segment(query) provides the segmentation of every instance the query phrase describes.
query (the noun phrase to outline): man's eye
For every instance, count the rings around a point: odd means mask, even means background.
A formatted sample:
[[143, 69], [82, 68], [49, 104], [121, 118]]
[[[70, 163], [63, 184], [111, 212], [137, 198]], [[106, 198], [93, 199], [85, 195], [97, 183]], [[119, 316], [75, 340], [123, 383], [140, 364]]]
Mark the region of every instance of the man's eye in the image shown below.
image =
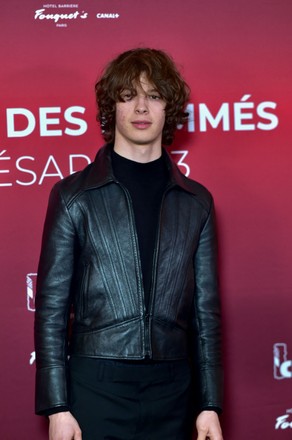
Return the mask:
[[121, 94], [121, 97], [123, 101], [130, 101], [132, 99], [133, 95], [129, 92], [125, 92]]
[[157, 94], [152, 94], [148, 96], [150, 97], [149, 98], [153, 100], [157, 100], [161, 99], [161, 96]]

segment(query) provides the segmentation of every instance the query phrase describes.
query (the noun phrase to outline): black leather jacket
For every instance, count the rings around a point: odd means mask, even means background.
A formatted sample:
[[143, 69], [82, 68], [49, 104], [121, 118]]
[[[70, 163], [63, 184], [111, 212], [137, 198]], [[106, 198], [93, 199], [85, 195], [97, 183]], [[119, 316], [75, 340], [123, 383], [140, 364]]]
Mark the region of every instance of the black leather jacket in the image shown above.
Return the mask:
[[[36, 367], [36, 412], [40, 413], [51, 408], [68, 405], [67, 388], [67, 362], [68, 354], [101, 358], [140, 360], [149, 357], [158, 360], [173, 360], [189, 358], [193, 360], [200, 390], [200, 404], [204, 407], [222, 407], [222, 378], [220, 336], [220, 312], [217, 288], [216, 259], [216, 245], [212, 196], [203, 186], [185, 177], [164, 151], [169, 171], [170, 179], [162, 200], [154, 258], [152, 284], [148, 314], [145, 309], [138, 245], [130, 197], [127, 191], [115, 178], [112, 171], [110, 149], [108, 144], [99, 151], [94, 162], [81, 171], [72, 175], [57, 183], [51, 192], [44, 230], [42, 248], [38, 272], [35, 323]], [[68, 333], [68, 322], [73, 309], [74, 316], [73, 325]]]

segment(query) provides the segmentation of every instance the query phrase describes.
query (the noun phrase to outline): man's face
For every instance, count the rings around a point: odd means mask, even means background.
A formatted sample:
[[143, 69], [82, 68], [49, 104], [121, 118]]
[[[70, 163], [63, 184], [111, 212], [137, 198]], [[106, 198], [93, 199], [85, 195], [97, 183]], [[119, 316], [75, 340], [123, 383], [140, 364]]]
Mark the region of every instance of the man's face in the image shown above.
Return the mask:
[[161, 148], [162, 132], [165, 121], [165, 103], [156, 89], [148, 80], [145, 74], [141, 74], [140, 81], [135, 87], [137, 94], [133, 96], [130, 90], [125, 89], [121, 93], [122, 102], [116, 102], [116, 117], [115, 140], [116, 145], [135, 146], [139, 145], [144, 146], [148, 145], [155, 148]]

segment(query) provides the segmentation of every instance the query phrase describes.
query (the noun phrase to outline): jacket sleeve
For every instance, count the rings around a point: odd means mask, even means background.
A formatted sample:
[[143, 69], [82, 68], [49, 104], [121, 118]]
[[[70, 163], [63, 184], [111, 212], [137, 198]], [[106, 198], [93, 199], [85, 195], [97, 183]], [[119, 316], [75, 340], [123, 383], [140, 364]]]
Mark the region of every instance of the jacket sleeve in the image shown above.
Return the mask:
[[194, 258], [196, 287], [194, 305], [193, 321], [194, 353], [194, 360], [195, 376], [199, 393], [198, 410], [210, 409], [214, 409], [218, 412], [222, 411], [223, 391], [223, 378], [221, 342], [221, 327], [220, 304], [218, 289], [217, 268], [217, 244], [215, 228], [215, 219], [213, 201], [211, 201], [210, 209], [202, 229], [198, 247]]
[[51, 409], [68, 406], [67, 387], [67, 342], [68, 324], [70, 309], [70, 292], [74, 263], [75, 231], [68, 210], [59, 190], [59, 184], [56, 184], [51, 193], [44, 228], [41, 253], [38, 270], [36, 299], [35, 328], [36, 372], [36, 393], [35, 410], [37, 414], [42, 414]]

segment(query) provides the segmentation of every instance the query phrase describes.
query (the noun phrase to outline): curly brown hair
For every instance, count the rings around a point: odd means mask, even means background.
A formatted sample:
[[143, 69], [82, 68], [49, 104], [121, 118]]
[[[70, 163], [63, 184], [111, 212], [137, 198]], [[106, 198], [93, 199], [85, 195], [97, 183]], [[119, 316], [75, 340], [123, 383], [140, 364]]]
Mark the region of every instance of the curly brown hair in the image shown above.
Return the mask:
[[181, 76], [171, 57], [163, 51], [155, 49], [145, 48], [137, 48], [125, 52], [121, 54], [107, 65], [102, 76], [95, 85], [96, 99], [98, 108], [97, 119], [100, 124], [103, 136], [106, 142], [113, 142], [115, 135], [115, 120], [116, 102], [122, 102], [121, 93], [124, 89], [130, 90], [135, 94], [135, 84], [139, 84], [141, 74], [145, 73], [149, 82], [154, 85], [166, 104], [165, 111], [165, 123], [162, 135], [162, 144], [169, 145], [172, 143], [177, 125], [185, 123], [189, 114], [184, 110], [189, 97], [189, 87]]

